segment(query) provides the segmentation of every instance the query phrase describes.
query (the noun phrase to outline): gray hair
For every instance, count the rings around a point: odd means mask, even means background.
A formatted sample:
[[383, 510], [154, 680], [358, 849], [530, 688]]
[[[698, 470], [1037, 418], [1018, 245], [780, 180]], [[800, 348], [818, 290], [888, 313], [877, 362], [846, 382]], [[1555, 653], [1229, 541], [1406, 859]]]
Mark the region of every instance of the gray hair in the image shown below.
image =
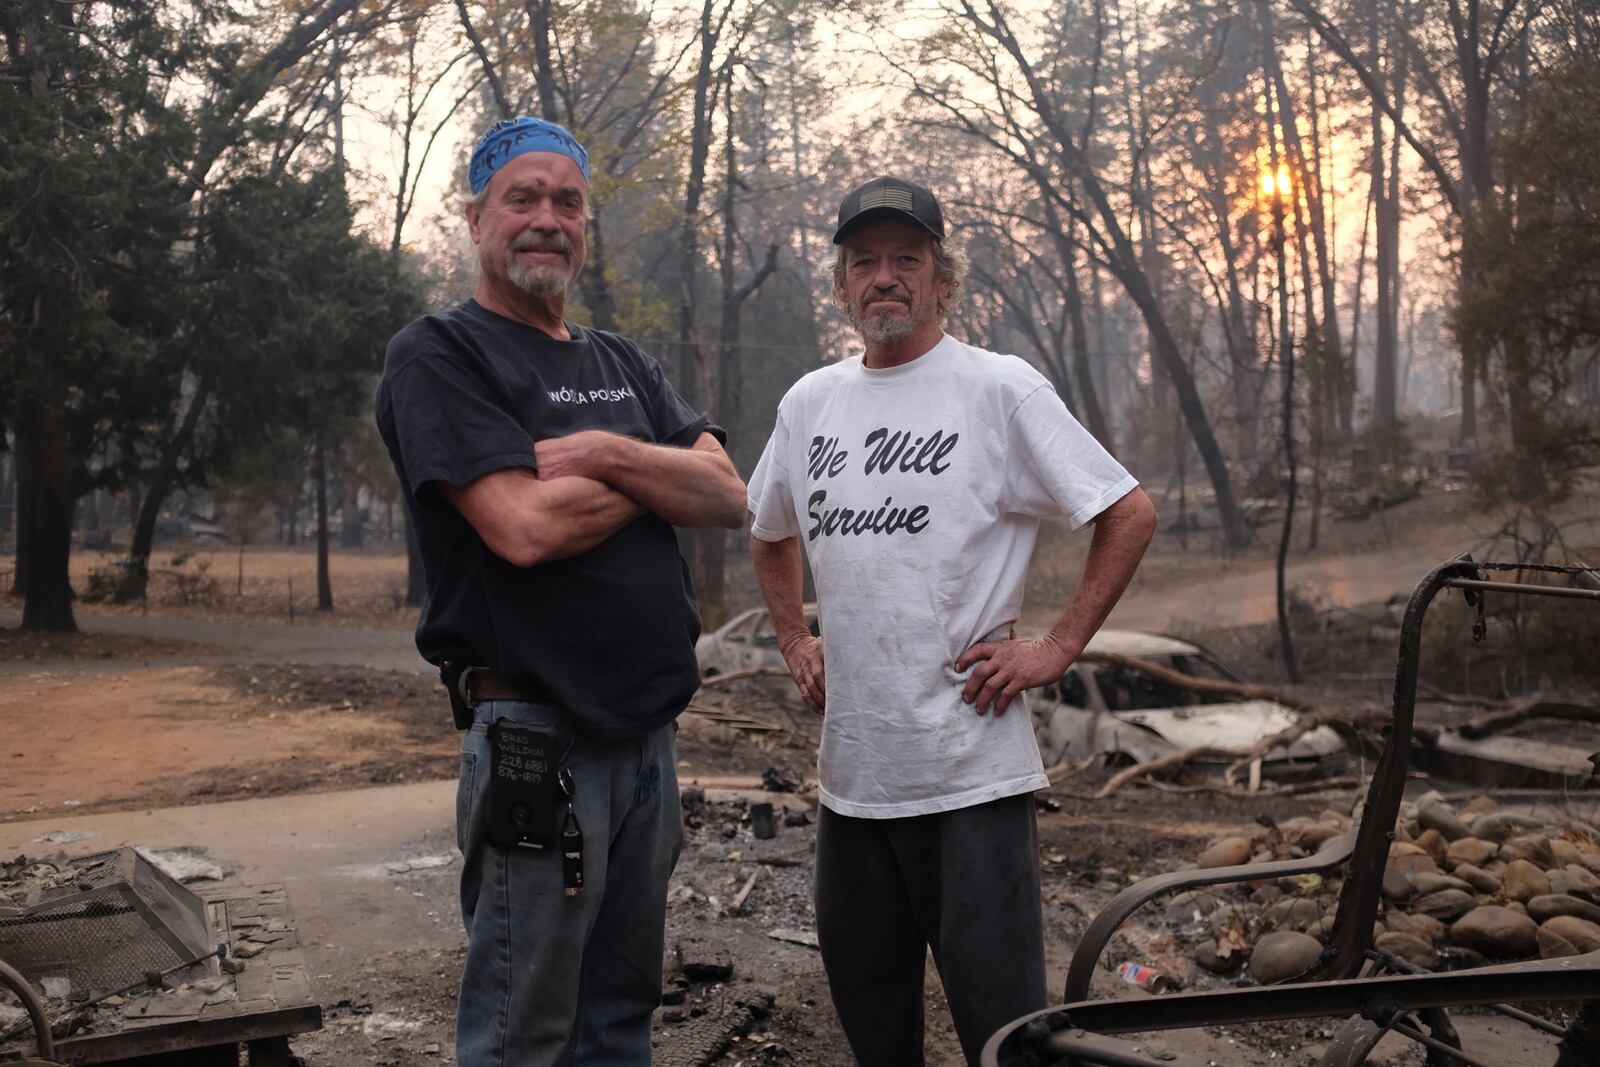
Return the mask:
[[[950, 282], [949, 293], [938, 297], [935, 310], [941, 324], [945, 323], [961, 299], [964, 283], [970, 268], [970, 258], [963, 244], [954, 238], [934, 239], [930, 234], [929, 239], [932, 245], [936, 279]], [[833, 262], [828, 267], [835, 285], [835, 290], [842, 289], [845, 277], [846, 249], [842, 244], [836, 247]]]

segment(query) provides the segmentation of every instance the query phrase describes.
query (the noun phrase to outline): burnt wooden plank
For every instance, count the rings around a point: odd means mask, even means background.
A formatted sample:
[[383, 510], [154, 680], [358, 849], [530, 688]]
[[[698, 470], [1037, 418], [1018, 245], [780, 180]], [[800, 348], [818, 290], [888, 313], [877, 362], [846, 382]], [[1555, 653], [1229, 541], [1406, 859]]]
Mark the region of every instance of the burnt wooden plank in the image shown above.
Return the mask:
[[239, 1001], [250, 1001], [269, 998], [273, 995], [273, 984], [270, 969], [260, 957], [244, 961], [244, 969], [235, 975], [235, 987]]
[[290, 1036], [321, 1029], [321, 1007], [313, 1004], [256, 1013], [245, 1016], [229, 1016], [212, 1019], [204, 1017], [126, 1028], [116, 1033], [68, 1038], [56, 1043], [56, 1060], [68, 1064], [101, 1064], [134, 1057], [205, 1048], [216, 1045]]

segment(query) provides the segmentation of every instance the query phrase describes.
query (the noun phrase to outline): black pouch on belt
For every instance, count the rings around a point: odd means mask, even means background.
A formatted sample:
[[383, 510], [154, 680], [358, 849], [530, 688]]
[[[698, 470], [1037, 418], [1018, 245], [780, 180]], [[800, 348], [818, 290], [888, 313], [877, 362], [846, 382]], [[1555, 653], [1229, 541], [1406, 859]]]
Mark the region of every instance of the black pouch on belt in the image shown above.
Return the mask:
[[448, 693], [455, 728], [459, 731], [466, 731], [472, 726], [474, 717], [473, 711], [466, 698], [462, 684], [463, 677], [468, 669], [468, 665], [446, 660], [439, 665], [441, 680]]
[[495, 847], [543, 850], [552, 844], [557, 830], [557, 763], [560, 756], [556, 735], [548, 731], [498, 718], [487, 730], [491, 756], [491, 772], [487, 798], [489, 806], [488, 839]]

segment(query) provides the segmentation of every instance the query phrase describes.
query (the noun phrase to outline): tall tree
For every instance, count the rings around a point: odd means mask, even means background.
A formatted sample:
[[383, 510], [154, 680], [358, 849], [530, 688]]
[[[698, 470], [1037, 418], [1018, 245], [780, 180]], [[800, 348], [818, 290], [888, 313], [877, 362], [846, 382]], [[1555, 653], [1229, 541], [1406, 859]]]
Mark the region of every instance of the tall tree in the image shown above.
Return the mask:
[[[1275, 594], [1280, 644], [1286, 671], [1291, 682], [1299, 682], [1299, 672], [1288, 616], [1286, 580], [1286, 562], [1291, 542], [1296, 502], [1298, 473], [1296, 460], [1294, 410], [1295, 384], [1295, 348], [1290, 306], [1290, 276], [1287, 263], [1286, 199], [1297, 195], [1292, 183], [1286, 188], [1276, 180], [1280, 170], [1280, 130], [1288, 121], [1277, 95], [1278, 81], [1270, 72], [1274, 61], [1268, 57], [1263, 96], [1266, 102], [1266, 136], [1269, 152], [1269, 174], [1273, 178], [1270, 196], [1272, 228], [1271, 237], [1276, 267], [1283, 459], [1286, 472], [1284, 516], [1275, 562]], [[1270, 58], [1271, 41], [1264, 40]]]
[[[193, 282], [182, 328], [170, 344], [175, 373], [183, 376], [182, 401], [168, 416], [179, 428], [158, 438], [159, 459], [144, 478], [145, 490], [129, 553], [132, 561], [149, 559], [156, 518], [168, 493], [181, 486], [202, 484], [281, 427], [330, 423], [351, 414], [364, 398], [363, 377], [377, 372], [384, 340], [418, 309], [418, 298], [410, 281], [398, 275], [387, 252], [353, 233], [353, 212], [337, 169], [303, 179], [269, 169], [235, 176], [232, 184], [216, 187], [204, 201], [190, 247], [202, 272]], [[130, 454], [149, 447], [125, 432], [123, 451]]]
[[[1180, 414], [1210, 479], [1225, 540], [1233, 548], [1248, 544], [1249, 532], [1235, 496], [1232, 479], [1198, 388], [1140, 249], [1142, 231], [1129, 227], [1098, 160], [1085, 151], [1084, 141], [1068, 121], [1068, 106], [1019, 37], [999, 0], [961, 0], [945, 10], [967, 33], [946, 32], [935, 37], [939, 56], [986, 80], [993, 88], [997, 103], [988, 107], [900, 63], [900, 69], [912, 79], [912, 96], [1009, 163], [1036, 177], [1061, 210], [1084, 226], [1103, 255], [1105, 266], [1120, 283], [1144, 321], [1155, 361], [1171, 386]], [[1082, 205], [1066, 191], [1069, 185], [1081, 192]]]
[[697, 60], [693, 68], [692, 97], [689, 114], [689, 148], [681, 212], [677, 278], [680, 289], [678, 304], [678, 350], [681, 358], [680, 387], [689, 405], [698, 407], [709, 394], [707, 365], [698, 337], [696, 289], [701, 265], [700, 229], [702, 225], [701, 212], [717, 102], [715, 93], [722, 89], [722, 79], [716, 76], [721, 39], [733, 12], [735, 0], [701, 0], [696, 37]]
[[1595, 416], [1596, 393], [1600, 393], [1600, 87], [1600, 53], [1561, 56], [1529, 94], [1522, 123], [1507, 135], [1498, 161], [1505, 182], [1490, 201], [1480, 204], [1471, 229], [1463, 237], [1466, 263], [1452, 329], [1464, 347], [1503, 353], [1489, 384], [1507, 402], [1514, 446], [1509, 456], [1490, 468], [1498, 492], [1529, 508], [1552, 540], [1556, 536], [1551, 509], [1575, 490], [1575, 471], [1600, 460], [1600, 419]]
[[74, 501], [95, 477], [89, 460], [108, 429], [110, 410], [119, 400], [110, 380], [154, 354], [152, 343], [131, 326], [134, 320], [162, 318], [157, 282], [170, 275], [170, 250], [160, 239], [177, 237], [181, 219], [149, 190], [168, 187], [167, 151], [184, 155], [189, 131], [162, 99], [161, 65], [185, 66], [198, 51], [199, 24], [174, 25], [168, 48], [128, 64], [101, 50], [138, 49], [148, 33], [147, 13], [109, 4], [103, 9], [29, 1], [0, 7], [0, 32], [12, 76], [0, 83], [0, 139], [8, 148], [7, 165], [0, 167], [0, 200], [11, 207], [0, 236], [0, 353], [17, 441], [18, 508], [18, 573], [23, 583], [25, 628], [75, 630], [68, 567]]
[[[401, 155], [392, 190], [393, 216], [389, 249], [396, 272], [402, 268], [406, 226], [416, 207], [425, 167], [439, 138], [459, 115], [463, 104], [484, 84], [484, 72], [465, 78], [459, 88], [450, 83], [451, 76], [472, 54], [471, 49], [450, 51], [439, 47], [434, 39], [440, 33], [433, 23], [441, 21], [433, 7], [424, 7], [398, 20], [395, 28], [398, 40], [387, 44], [385, 74], [403, 79], [405, 87], [404, 102], [394, 125]], [[404, 603], [415, 608], [421, 606], [426, 596], [426, 579], [420, 550], [409, 511], [402, 509], [403, 537], [408, 561]], [[447, 95], [455, 94], [438, 104], [436, 94]], [[443, 59], [429, 59], [442, 54]]]
[[[1495, 195], [1493, 142], [1497, 132], [1496, 91], [1503, 86], [1508, 57], [1520, 48], [1531, 23], [1547, 5], [1539, 0], [1423, 0], [1413, 5], [1403, 26], [1397, 20], [1392, 50], [1402, 52], [1420, 91], [1426, 94], [1432, 118], [1423, 125], [1408, 119], [1399, 83], [1388, 78], [1352, 44], [1352, 36], [1311, 0], [1289, 0], [1290, 5], [1316, 30], [1320, 40], [1340, 58], [1392, 125], [1392, 133], [1415, 153], [1464, 231], [1473, 228], [1476, 209]], [[1463, 348], [1461, 440], [1472, 443], [1477, 437], [1476, 379], [1485, 372], [1491, 353]], [[1460, 266], [1463, 275], [1476, 271], [1480, 266], [1464, 258]]]
[[[18, 340], [5, 348], [22, 466], [19, 472], [28, 528], [19, 535], [19, 570], [26, 571], [24, 626], [73, 630], [68, 564], [72, 508], [77, 495], [108, 472], [96, 468], [100, 447], [135, 398], [149, 397], [149, 361], [163, 358], [172, 326], [172, 287], [181, 271], [174, 259], [190, 232], [189, 205], [222, 155], [249, 140], [248, 118], [280, 74], [309, 53], [360, 0], [322, 0], [295, 11], [272, 46], [259, 52], [235, 32], [232, 9], [206, 2], [72, 5], [21, 0], [0, 8], [0, 29], [8, 69], [17, 73], [0, 83], [3, 141], [17, 150], [0, 174], [0, 199], [19, 206], [0, 240], [0, 317]], [[171, 82], [177, 76], [193, 79], [200, 92], [172, 93]]]

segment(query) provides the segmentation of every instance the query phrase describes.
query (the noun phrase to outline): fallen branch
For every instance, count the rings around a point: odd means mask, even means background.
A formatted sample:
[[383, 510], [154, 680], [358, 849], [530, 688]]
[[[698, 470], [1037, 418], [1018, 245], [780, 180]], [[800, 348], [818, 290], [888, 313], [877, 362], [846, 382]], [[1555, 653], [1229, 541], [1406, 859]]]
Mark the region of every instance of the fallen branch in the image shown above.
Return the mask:
[[1458, 731], [1461, 737], [1471, 740], [1481, 739], [1525, 722], [1536, 720], [1562, 720], [1591, 723], [1600, 722], [1600, 707], [1549, 701], [1532, 701], [1509, 709], [1479, 716], [1462, 725]]
[[1363, 784], [1363, 779], [1353, 776], [1344, 776], [1292, 784], [1273, 788], [1268, 794], [1254, 793], [1229, 785], [1180, 785], [1152, 779], [1143, 783], [1161, 792], [1184, 795], [1197, 794], [1213, 794], [1239, 798], [1259, 797], [1265, 795], [1284, 797], [1323, 792], [1330, 792], [1359, 787]]
[[[1321, 709], [1285, 691], [1274, 687], [1224, 679], [1196, 677], [1150, 660], [1121, 654], [1091, 651], [1080, 654], [1078, 662], [1103, 664], [1141, 672], [1163, 682], [1194, 691], [1252, 699], [1269, 700], [1295, 711], [1315, 712]], [[703, 679], [701, 689], [710, 689], [753, 677], [772, 676], [790, 677], [788, 669], [779, 665], [744, 669]]]
[[789, 677], [790, 673], [786, 667], [765, 666], [761, 667], [749, 668], [703, 679], [701, 685], [701, 690], [719, 687], [733, 682], [755, 677], [770, 676], [778, 676]]
[[1098, 663], [1138, 671], [1164, 682], [1197, 692], [1219, 694], [1244, 698], [1273, 701], [1292, 710], [1304, 712], [1318, 712], [1318, 708], [1301, 699], [1274, 687], [1223, 679], [1202, 678], [1187, 674], [1149, 660], [1114, 653], [1096, 652], [1084, 652], [1077, 658], [1081, 662]]
[[1467, 707], [1482, 707], [1486, 708], [1500, 706], [1503, 702], [1488, 698], [1448, 692], [1440, 689], [1420, 679], [1417, 684], [1419, 695], [1425, 699], [1441, 703]]
[[1084, 771], [1101, 758], [1101, 753], [1093, 753], [1084, 759], [1076, 763], [1061, 763], [1046, 769], [1045, 773], [1051, 787], [1076, 776]]
[[1114, 775], [1095, 795], [1095, 799], [1103, 799], [1112, 795], [1128, 783], [1178, 767], [1200, 759], [1233, 759], [1247, 756], [1248, 752], [1243, 749], [1201, 746], [1182, 750], [1167, 756], [1133, 765]]
[[732, 728], [757, 732], [772, 732], [782, 728], [779, 724], [763, 718], [705, 704], [692, 700], [685, 708], [685, 712], [694, 714], [707, 721]]
[[753, 871], [727, 909], [728, 915], [737, 914], [743, 906], [762, 871], [762, 867], [758, 866]]
[[[1355, 734], [1361, 727], [1391, 721], [1392, 709], [1370, 707], [1349, 712], [1331, 711], [1326, 710], [1302, 715], [1294, 724], [1262, 740], [1238, 758], [1224, 773], [1224, 781], [1230, 784], [1235, 773], [1241, 768], [1258, 760], [1279, 747], [1285, 748], [1310, 731], [1324, 725], [1334, 727], [1347, 734]], [[1259, 784], [1258, 777], [1252, 786]]]
[[[1417, 679], [1417, 693], [1419, 697], [1431, 701], [1453, 705], [1491, 708], [1500, 706], [1504, 701], [1471, 695], [1448, 692], [1422, 679]], [[1321, 681], [1335, 683], [1379, 684], [1392, 688], [1395, 679], [1393, 672], [1385, 674], [1361, 673], [1357, 674], [1333, 674], [1321, 676]]]

